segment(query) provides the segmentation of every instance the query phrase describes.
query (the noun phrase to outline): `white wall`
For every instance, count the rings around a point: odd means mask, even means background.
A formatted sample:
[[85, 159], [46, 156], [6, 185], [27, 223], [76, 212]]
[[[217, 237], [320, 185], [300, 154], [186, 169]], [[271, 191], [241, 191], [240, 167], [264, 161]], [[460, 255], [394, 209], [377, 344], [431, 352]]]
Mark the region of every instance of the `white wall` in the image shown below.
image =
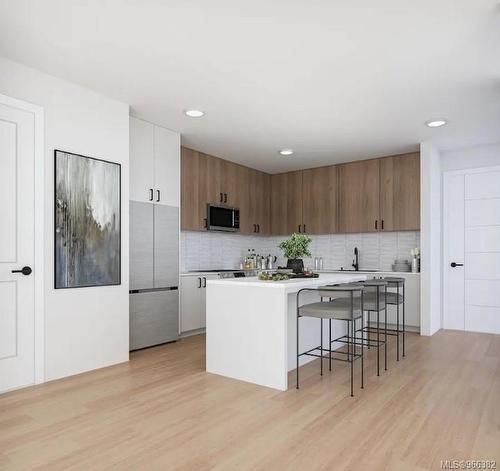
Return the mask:
[[442, 290], [441, 269], [441, 229], [442, 225], [441, 216], [441, 157], [437, 148], [430, 142], [421, 143], [420, 153], [421, 157], [421, 335], [432, 335], [442, 327], [442, 303], [441, 294]]
[[441, 153], [441, 169], [443, 172], [453, 170], [458, 170], [474, 168], [485, 167], [500, 165], [500, 143], [495, 143], [497, 144], [486, 145], [444, 152]]
[[[0, 93], [42, 106], [45, 111], [45, 241], [45, 378], [49, 380], [93, 369], [128, 360], [129, 326], [128, 294], [129, 234], [128, 202], [129, 198], [129, 109], [128, 105], [107, 98], [88, 90], [7, 60], [0, 58]], [[122, 282], [121, 286], [54, 290], [53, 235], [53, 152], [55, 148], [113, 161], [122, 164]]]

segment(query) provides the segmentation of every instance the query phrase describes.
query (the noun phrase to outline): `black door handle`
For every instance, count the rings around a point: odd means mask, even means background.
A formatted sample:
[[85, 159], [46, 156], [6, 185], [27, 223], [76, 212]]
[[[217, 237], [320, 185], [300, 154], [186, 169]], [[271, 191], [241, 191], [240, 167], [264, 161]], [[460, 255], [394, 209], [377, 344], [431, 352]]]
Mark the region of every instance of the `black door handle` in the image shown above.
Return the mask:
[[220, 196], [220, 203], [224, 202], [223, 201], [223, 194], [221, 191]]
[[156, 190], [157, 192], [157, 197], [156, 202], [160, 202], [160, 197], [161, 193], [160, 195], [160, 190]]
[[149, 188], [150, 196], [149, 200], [152, 201], [153, 201], [154, 197], [153, 196], [153, 190], [151, 187], [150, 190]]
[[460, 267], [465, 265], [463, 263], [459, 263], [453, 262], [449, 265], [452, 265], [450, 266], [454, 268], [456, 267]]
[[257, 224], [257, 232], [260, 233], [260, 224]]
[[227, 203], [227, 193], [224, 193], [224, 203]]
[[206, 277], [203, 277], [203, 288], [206, 288]]
[[31, 274], [32, 272], [32, 271], [31, 267], [27, 266], [24, 266], [22, 269], [18, 270], [12, 270], [12, 273], [21, 273], [26, 276]]
[[298, 228], [298, 232], [301, 233], [301, 226], [299, 223]]

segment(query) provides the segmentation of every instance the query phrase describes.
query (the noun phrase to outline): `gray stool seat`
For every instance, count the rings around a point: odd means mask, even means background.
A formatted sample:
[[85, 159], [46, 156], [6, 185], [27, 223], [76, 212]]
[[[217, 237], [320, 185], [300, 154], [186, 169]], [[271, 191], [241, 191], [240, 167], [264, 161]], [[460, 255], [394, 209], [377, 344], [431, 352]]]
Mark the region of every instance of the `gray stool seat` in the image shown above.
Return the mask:
[[343, 298], [328, 302], [318, 302], [304, 305], [299, 308], [299, 315], [302, 317], [311, 317], [327, 319], [348, 320], [361, 318], [361, 313], [360, 309], [353, 308], [352, 318], [351, 315], [351, 311], [350, 298]]

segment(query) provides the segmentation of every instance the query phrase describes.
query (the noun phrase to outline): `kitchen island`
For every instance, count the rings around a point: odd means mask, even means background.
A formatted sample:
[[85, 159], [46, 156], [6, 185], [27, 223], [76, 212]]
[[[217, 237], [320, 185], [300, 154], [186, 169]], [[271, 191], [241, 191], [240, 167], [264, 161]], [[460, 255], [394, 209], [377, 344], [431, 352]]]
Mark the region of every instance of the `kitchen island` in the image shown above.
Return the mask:
[[[368, 275], [359, 273], [320, 274], [319, 278], [299, 279], [275, 282], [271, 281], [260, 281], [257, 277], [207, 280], [206, 317], [206, 368], [208, 372], [281, 390], [288, 389], [288, 371], [296, 368], [296, 320], [297, 292], [304, 288], [315, 288], [326, 285], [366, 280]], [[300, 326], [300, 342], [299, 349], [303, 351], [320, 344], [320, 325], [318, 319], [302, 318]], [[345, 322], [332, 322], [332, 339], [345, 334]], [[318, 295], [313, 292], [303, 292], [300, 296], [300, 304], [318, 301]], [[312, 357], [301, 357], [301, 364], [311, 361]], [[325, 343], [328, 337], [328, 329], [324, 328]]]

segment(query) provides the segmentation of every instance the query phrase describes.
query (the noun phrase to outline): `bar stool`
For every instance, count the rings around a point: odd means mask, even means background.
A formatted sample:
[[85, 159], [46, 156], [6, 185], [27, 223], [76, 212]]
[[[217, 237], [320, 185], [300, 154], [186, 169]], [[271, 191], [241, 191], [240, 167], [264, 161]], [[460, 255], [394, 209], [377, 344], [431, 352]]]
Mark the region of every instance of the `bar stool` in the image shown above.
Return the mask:
[[[387, 371], [387, 319], [386, 298], [388, 282], [380, 279], [373, 279], [360, 282], [365, 288], [363, 292], [363, 311], [368, 313], [368, 322], [366, 327], [363, 322], [361, 328], [356, 332], [361, 332], [362, 338], [362, 344], [368, 348], [372, 346], [376, 347], [377, 351], [377, 376], [380, 376], [380, 347], [384, 345], [384, 366]], [[370, 324], [372, 312], [376, 313], [376, 328], [372, 328]], [[384, 329], [380, 329], [380, 313], [384, 311]], [[371, 339], [371, 333], [376, 334], [376, 340]], [[344, 305], [347, 301], [343, 299], [338, 301]], [[384, 337], [381, 341], [380, 334], [382, 333]]]
[[[405, 278], [401, 277], [385, 277], [381, 279], [388, 283], [388, 288], [397, 291], [387, 291], [387, 305], [396, 305], [396, 329], [386, 329], [388, 335], [396, 336], [397, 340], [397, 362], [400, 358], [400, 340], [399, 342], [400, 332], [402, 335], [402, 356], [405, 357]], [[402, 330], [400, 327], [400, 305], [402, 305]]]
[[[363, 363], [363, 347], [359, 355], [356, 350], [355, 321], [360, 318], [363, 326], [363, 297], [364, 285], [357, 283], [346, 283], [337, 285], [325, 286], [318, 288], [305, 288], [298, 291], [297, 296], [297, 327], [296, 388], [299, 389], [299, 357], [306, 355], [320, 358], [320, 374], [323, 375], [323, 353], [328, 351], [329, 367], [331, 371], [331, 360], [350, 362], [350, 380], [351, 396], [353, 396], [353, 366], [356, 359], [361, 358], [361, 388], [364, 388]], [[320, 345], [299, 354], [299, 320], [302, 317], [320, 318]], [[331, 335], [331, 320], [338, 320], [345, 321], [347, 325], [347, 334], [332, 340]], [[307, 291], [316, 291], [320, 297], [321, 301], [300, 306], [299, 299], [301, 293]], [[323, 348], [323, 319], [329, 319], [329, 345], [327, 350]], [[331, 346], [333, 342], [347, 343], [347, 352], [332, 351]], [[333, 357], [332, 353], [346, 355], [346, 357], [338, 358]], [[324, 302], [324, 297], [330, 301]], [[319, 350], [319, 354], [314, 352]]]
[[[364, 303], [363, 308], [368, 314], [368, 321], [366, 326], [362, 325], [363, 339], [366, 332], [367, 336], [367, 348], [373, 345], [370, 334], [376, 333], [375, 345], [377, 349], [377, 376], [380, 376], [380, 346], [384, 344], [384, 369], [387, 370], [387, 291], [388, 283], [384, 280], [373, 279], [364, 281], [365, 288]], [[380, 313], [384, 311], [384, 328], [382, 331], [384, 337], [383, 341], [380, 338], [381, 331], [380, 326]], [[376, 312], [376, 327], [374, 330], [370, 325], [372, 312]]]

